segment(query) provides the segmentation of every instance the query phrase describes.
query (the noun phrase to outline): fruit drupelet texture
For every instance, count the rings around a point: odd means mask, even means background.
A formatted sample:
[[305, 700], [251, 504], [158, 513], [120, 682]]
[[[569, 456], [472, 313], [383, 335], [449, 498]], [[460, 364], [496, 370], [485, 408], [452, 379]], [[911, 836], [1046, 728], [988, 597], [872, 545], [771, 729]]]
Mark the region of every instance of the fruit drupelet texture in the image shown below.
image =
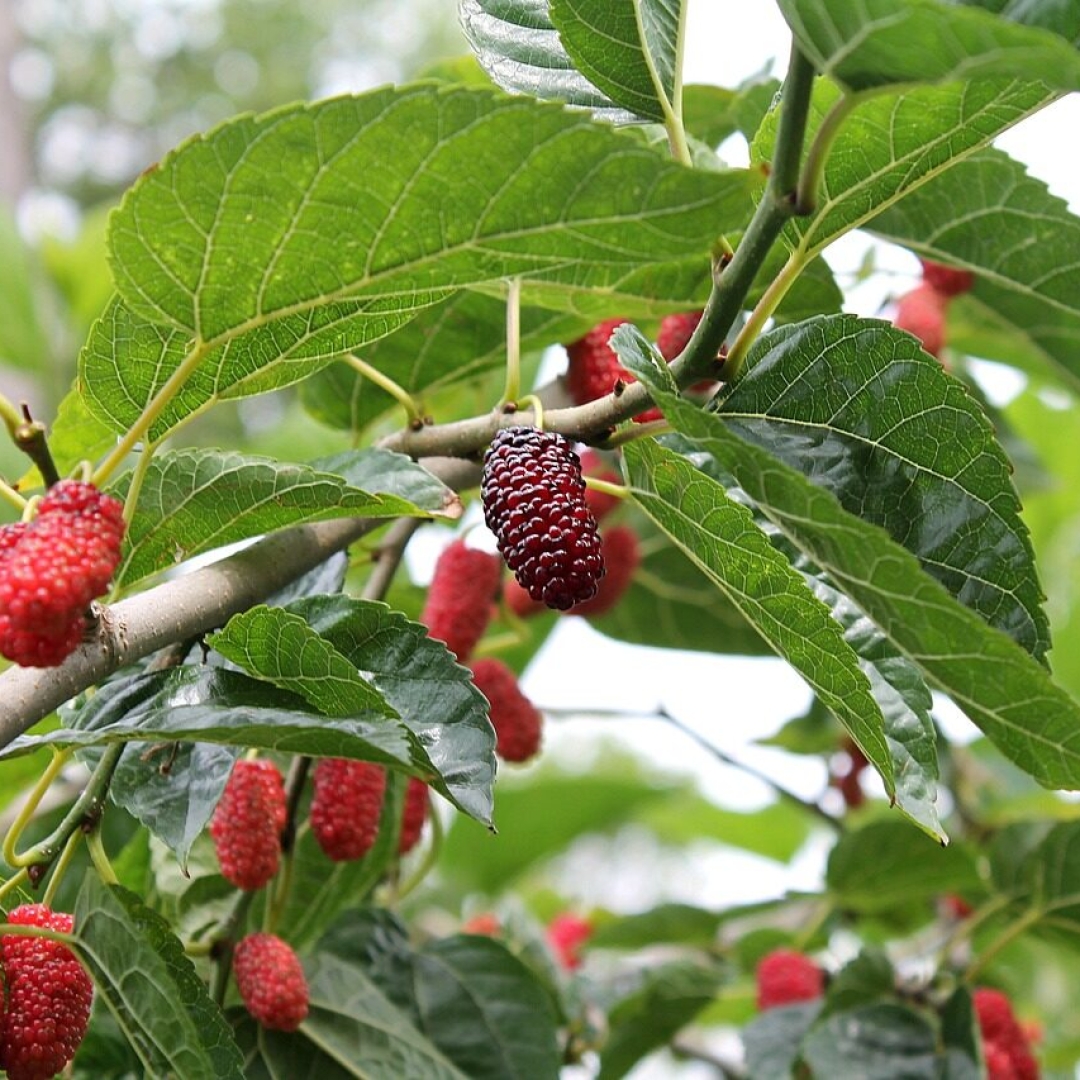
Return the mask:
[[286, 797], [281, 773], [272, 761], [262, 760], [241, 760], [235, 764], [211, 820], [210, 830], [223, 876], [231, 883], [244, 891], [254, 891], [266, 885], [276, 874], [281, 856], [281, 833], [286, 821]]
[[309, 989], [301, 964], [294, 950], [281, 937], [268, 933], [258, 932], [247, 935], [236, 947], [233, 957], [233, 971], [241, 998], [249, 1013], [265, 1028], [290, 1032], [296, 1030], [306, 1017], [309, 1009]]
[[482, 658], [472, 663], [473, 682], [489, 702], [489, 716], [496, 733], [496, 753], [505, 761], [520, 763], [532, 758], [539, 750], [542, 736], [542, 715], [522, 692], [515, 674], [507, 665], [497, 658]]
[[456, 540], [446, 547], [439, 556], [420, 621], [426, 625], [431, 637], [443, 641], [462, 664], [469, 658], [486, 629], [491, 616], [492, 602], [498, 593], [501, 570], [499, 556], [467, 546], [463, 540]]
[[317, 762], [313, 771], [313, 794], [310, 809], [310, 821], [313, 834], [324, 853], [333, 861], [350, 861], [360, 858], [369, 851], [377, 838], [386, 782], [386, 772], [379, 764], [336, 758], [323, 758]]
[[604, 568], [596, 520], [587, 506], [579, 459], [563, 436], [529, 427], [512, 427], [499, 430], [485, 456], [480, 488], [486, 523], [497, 539], [500, 553], [520, 584], [533, 599], [563, 611], [595, 595]]
[[764, 956], [757, 966], [756, 972], [758, 1009], [763, 1011], [776, 1007], [803, 1001], [813, 1000], [822, 996], [824, 987], [824, 972], [806, 955], [792, 950], [778, 949]]

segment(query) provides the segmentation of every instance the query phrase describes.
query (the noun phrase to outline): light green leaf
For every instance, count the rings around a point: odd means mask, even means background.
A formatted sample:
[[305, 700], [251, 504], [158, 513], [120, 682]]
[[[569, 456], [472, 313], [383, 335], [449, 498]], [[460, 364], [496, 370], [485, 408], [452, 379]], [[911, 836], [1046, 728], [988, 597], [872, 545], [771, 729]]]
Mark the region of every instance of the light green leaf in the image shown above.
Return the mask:
[[74, 907], [74, 930], [78, 953], [92, 975], [97, 990], [150, 1076], [176, 1075], [189, 1080], [227, 1080], [243, 1076], [241, 1058], [225, 1020], [167, 923], [134, 895], [117, 886], [107, 887], [93, 870], [85, 876]]
[[665, 116], [680, 111], [681, 77], [677, 69], [684, 15], [682, 0], [636, 0], [631, 4], [612, 4], [607, 0], [549, 0], [549, 15], [567, 52], [579, 71], [614, 102], [640, 118], [664, 122]]
[[774, 650], [798, 670], [849, 731], [882, 776], [890, 795], [894, 790], [893, 764], [883, 733], [883, 719], [858, 660], [826, 608], [813, 596], [802, 577], [756, 526], [748, 509], [730, 499], [723, 486], [678, 454], [646, 439], [627, 444], [624, 455], [633, 497], [651, 519], [707, 574], [717, 588], [736, 606]]
[[300, 616], [282, 609], [260, 605], [233, 616], [222, 630], [207, 637], [207, 644], [251, 675], [299, 696], [325, 716], [342, 717], [369, 712], [397, 718], [398, 714], [358, 671], [355, 665], [315, 632]]
[[[791, 221], [782, 233], [789, 247], [811, 257], [849, 230], [865, 224], [921, 184], [948, 170], [967, 154], [984, 146], [989, 140], [1054, 99], [1054, 95], [1041, 83], [983, 80], [975, 83], [925, 88], [876, 96], [863, 103], [844, 121], [826, 160], [814, 215]], [[816, 81], [807, 138], [812, 138], [830, 109], [837, 103], [841, 92], [825, 79]], [[773, 152], [778, 114], [775, 108], [765, 120], [752, 145], [752, 161], [768, 162]]]
[[[991, 77], [1010, 77], [1038, 80], [1058, 90], [1080, 90], [1080, 54], [1061, 35], [1039, 28], [1039, 17], [1013, 21], [1010, 9], [995, 15], [972, 6], [937, 0], [778, 0], [782, 13], [817, 70], [856, 90], [910, 82], [934, 82]], [[1030, 11], [1040, 5], [1025, 4], [1021, 7]]]
[[1080, 385], [1080, 219], [1040, 181], [1027, 175], [1025, 167], [997, 149], [983, 149], [916, 190], [869, 223], [871, 232], [906, 246], [925, 257], [971, 270], [975, 276], [974, 290], [949, 311], [949, 344], [986, 358], [1015, 361], [1017, 339], [1026, 344], [1039, 368], [1067, 381], [1075, 392]]
[[[407, 468], [425, 477], [429, 495], [421, 507], [399, 496], [363, 490], [330, 471], [227, 451], [190, 449], [158, 453], [150, 463], [139, 490], [138, 509], [128, 528], [122, 562], [116, 573], [117, 585], [126, 586], [202, 552], [297, 524], [346, 516], [383, 518], [437, 514], [455, 517], [461, 512], [460, 500], [446, 487], [433, 499], [436, 482], [430, 474], [409, 462]], [[123, 500], [130, 486], [130, 475], [121, 479], [111, 492]], [[380, 463], [386, 463], [385, 451], [374, 451]]]
[[33, 264], [27, 246], [20, 237], [14, 221], [5, 207], [0, 207], [0, 365], [38, 372], [48, 368], [52, 357], [52, 350], [41, 320], [39, 309], [42, 282], [38, 280], [39, 270]]
[[458, 0], [459, 16], [464, 33], [480, 64], [493, 81], [506, 90], [540, 99], [562, 101], [574, 106], [589, 109], [596, 118], [623, 123], [635, 121], [635, 116], [619, 106], [575, 66], [551, 18], [550, 0]]

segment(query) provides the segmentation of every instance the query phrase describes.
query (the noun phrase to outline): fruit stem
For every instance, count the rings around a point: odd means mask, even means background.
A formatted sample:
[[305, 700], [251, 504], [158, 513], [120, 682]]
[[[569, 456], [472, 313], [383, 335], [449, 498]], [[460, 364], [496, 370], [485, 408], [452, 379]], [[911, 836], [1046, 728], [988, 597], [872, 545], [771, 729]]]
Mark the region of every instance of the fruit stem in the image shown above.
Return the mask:
[[[8, 864], [14, 866], [48, 866], [56, 859], [71, 833], [92, 826], [88, 835], [89, 841], [103, 810], [106, 793], [113, 774], [125, 747], [125, 742], [116, 742], [106, 746], [84, 789], [55, 830], [50, 835], [21, 854], [14, 851], [14, 843], [9, 846], [5, 840], [3, 855]], [[20, 822], [18, 818], [12, 828], [13, 833]], [[70, 747], [65, 753], [70, 754]]]
[[508, 280], [506, 312], [506, 374], [504, 390], [498, 407], [502, 408], [517, 401], [521, 388], [521, 327], [520, 318], [521, 278], [515, 277]]
[[618, 499], [626, 499], [629, 495], [629, 490], [625, 485], [614, 483], [600, 479], [596, 477], [585, 477], [585, 484], [588, 489], [603, 493]]
[[0, 478], [0, 498], [2, 498], [15, 508], [20, 514], [24, 511], [27, 504], [27, 499], [16, 490]]
[[59, 481], [60, 477], [47, 442], [45, 425], [30, 418], [28, 412], [23, 421], [14, 432], [14, 441], [19, 450], [26, 454], [37, 468], [46, 486], [50, 487]]
[[[109, 885], [119, 884], [119, 880], [112, 866], [104, 847], [99, 826], [96, 826], [86, 834], [87, 848], [92, 862], [103, 882]], [[80, 834], [76, 833], [72, 835], [78, 836]]]
[[418, 887], [437, 863], [443, 847], [444, 831], [441, 819], [436, 807], [432, 807], [429, 816], [431, 824], [431, 839], [423, 858], [413, 870], [409, 877], [398, 887], [395, 893], [395, 902], [400, 902]]
[[71, 833], [60, 855], [55, 864], [48, 884], [40, 901], [45, 905], [51, 907], [66, 871], [78, 849], [79, 844], [83, 837], [82, 833], [76, 830]]
[[528, 395], [520, 400], [519, 405], [525, 407], [532, 409], [534, 426], [541, 431], [544, 430], [544, 408], [541, 399], [536, 395]]
[[233, 948], [238, 931], [243, 926], [249, 910], [257, 894], [253, 892], [239, 891], [231, 912], [221, 924], [220, 929], [211, 944], [212, 953], [217, 956], [217, 961], [211, 991], [212, 998], [219, 1006], [223, 1005], [232, 965]]
[[2, 394], [0, 394], [0, 418], [8, 429], [9, 434], [14, 442], [17, 428], [24, 422], [23, 414], [13, 403]]
[[69, 748], [64, 750], [53, 749], [50, 761], [28, 796], [24, 804], [13, 821], [0, 848], [4, 860], [10, 867], [24, 867], [29, 864], [19, 861], [16, 849], [19, 840], [26, 826], [33, 817], [45, 793], [70, 759], [73, 750]]
[[345, 362], [360, 375], [385, 391], [403, 407], [410, 425], [422, 423], [422, 412], [415, 399], [405, 389], [392, 379], [353, 353], [348, 353], [345, 357]]
[[4, 898], [8, 893], [21, 886], [24, 882], [29, 883], [29, 875], [26, 868], [21, 868], [8, 879], [0, 883], [0, 903], [3, 903]]

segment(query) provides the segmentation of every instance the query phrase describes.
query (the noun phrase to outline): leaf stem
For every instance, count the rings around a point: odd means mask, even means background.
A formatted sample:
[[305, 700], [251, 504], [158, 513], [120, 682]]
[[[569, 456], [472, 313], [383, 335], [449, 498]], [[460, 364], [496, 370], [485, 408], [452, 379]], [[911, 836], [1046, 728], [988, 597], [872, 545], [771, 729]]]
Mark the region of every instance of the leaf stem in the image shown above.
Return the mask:
[[521, 388], [521, 325], [520, 318], [521, 278], [515, 277], [508, 280], [506, 311], [506, 374], [504, 391], [500, 403], [500, 408], [517, 402]]
[[17, 428], [24, 422], [23, 414], [13, 403], [2, 394], [0, 394], [0, 418], [8, 430], [10, 437], [15, 440]]
[[120, 884], [118, 879], [105, 850], [101, 835], [100, 827], [96, 826], [86, 834], [87, 848], [94, 866], [102, 880], [109, 885]]
[[69, 748], [64, 750], [53, 749], [50, 761], [29, 794], [7, 832], [0, 848], [4, 861], [12, 868], [27, 865], [20, 862], [16, 849], [19, 840], [25, 828], [36, 812], [41, 801], [48, 789], [70, 759], [74, 751]]
[[409, 424], [423, 423], [421, 410], [413, 396], [395, 381], [353, 353], [347, 353], [344, 361], [359, 374], [389, 394], [404, 408]]
[[815, 134], [807, 153], [798, 182], [795, 205], [797, 214], [810, 215], [816, 210], [820, 184], [829, 152], [843, 123], [855, 108], [865, 100], [866, 94], [845, 93], [829, 110]]
[[10, 504], [21, 514], [24, 510], [27, 504], [27, 499], [23, 496], [13, 487], [9, 485], [2, 479], [0, 479], [0, 497]]
[[733, 378], [741, 368], [750, 347], [760, 334], [765, 324], [779, 305], [806, 265], [805, 254], [796, 252], [791, 254], [782, 269], [769, 285], [741, 329], [726, 358], [724, 373], [725, 379]]
[[117, 469], [129, 452], [146, 436], [153, 424], [162, 414], [172, 400], [192, 375], [205, 357], [209, 347], [200, 340], [189, 352], [145, 407], [138, 418], [94, 472], [90, 481], [100, 488], [106, 479]]

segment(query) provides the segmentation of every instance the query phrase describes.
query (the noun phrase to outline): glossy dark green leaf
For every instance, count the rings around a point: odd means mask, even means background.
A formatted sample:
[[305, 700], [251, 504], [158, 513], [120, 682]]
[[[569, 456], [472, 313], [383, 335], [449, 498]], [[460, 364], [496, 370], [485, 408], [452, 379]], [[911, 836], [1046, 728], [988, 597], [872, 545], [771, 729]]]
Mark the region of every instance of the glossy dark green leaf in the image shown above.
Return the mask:
[[636, 990], [616, 1003], [609, 1013], [610, 1034], [601, 1052], [598, 1080], [620, 1080], [647, 1054], [665, 1045], [714, 998], [723, 981], [723, 971], [718, 965], [692, 960], [679, 960], [645, 971]]
[[[142, 478], [137, 511], [128, 528], [122, 560], [115, 577], [119, 586], [128, 586], [147, 576], [203, 552], [292, 525], [341, 517], [385, 518], [434, 514], [459, 515], [461, 502], [444, 486], [437, 502], [429, 498], [423, 507], [395, 495], [363, 490], [328, 471], [234, 452], [187, 449], [157, 453]], [[113, 493], [123, 500], [130, 486], [130, 475], [117, 484]]]
[[802, 1041], [818, 1016], [821, 1006], [819, 1000], [773, 1008], [762, 1013], [745, 1028], [742, 1035], [749, 1071], [756, 1080], [791, 1080], [800, 1057]]
[[246, 1075], [277, 1080], [340, 1080], [405, 1080], [469, 1080], [381, 992], [378, 986], [358, 967], [322, 951], [304, 962], [310, 993], [310, 1010], [298, 1033], [289, 1035], [258, 1028], [250, 1021], [242, 1023], [238, 1037], [247, 1063]]
[[933, 898], [944, 893], [978, 886], [978, 875], [972, 854], [959, 846], [941, 847], [898, 820], [880, 820], [844, 834], [830, 853], [825, 884], [845, 908], [861, 912], [883, 911], [910, 903]]
[[880, 1003], [853, 1009], [827, 1017], [814, 1026], [802, 1043], [802, 1056], [814, 1075], [827, 1076], [836, 1080], [920, 1080], [940, 1080], [936, 1033], [928, 1018], [912, 1009], [898, 1004]]
[[1080, 360], [1075, 343], [1080, 335], [1080, 221], [1041, 181], [1028, 175], [1025, 167], [997, 149], [978, 151], [909, 195], [874, 219], [869, 228], [876, 234], [906, 246], [926, 257], [973, 271], [976, 285], [949, 313], [949, 344], [991, 359], [1016, 362], [1018, 342], [1027, 348], [1035, 364], [1074, 387], [1080, 387]]
[[945, 1053], [945, 1068], [944, 1080], [976, 1080], [980, 1077], [981, 1037], [970, 989], [960, 985], [950, 996], [941, 1008], [941, 1037]]
[[561, 1073], [556, 1014], [551, 998], [526, 965], [498, 941], [475, 935], [461, 935], [430, 941], [417, 950], [413, 963], [415, 999], [423, 1032], [471, 1080], [555, 1080]]
[[1015, 18], [1012, 8], [997, 15], [969, 5], [934, 0], [779, 0], [780, 9], [816, 68], [855, 90], [876, 88], [894, 83], [928, 82], [995, 77], [1036, 79], [1060, 90], [1080, 90], [1080, 57], [1070, 42], [1056, 33], [1041, 29], [1038, 9], [1050, 9], [1050, 4], [1023, 4], [1028, 17]]
[[730, 499], [723, 486], [676, 453], [647, 440], [627, 444], [624, 455], [634, 500], [707, 575], [718, 590], [736, 606], [778, 654], [791, 662], [848, 729], [881, 774], [890, 793], [894, 785], [892, 761], [883, 735], [883, 718], [854, 652], [843, 638], [841, 630], [784, 555], [777, 551], [754, 523], [749, 509]]
[[678, 69], [684, 14], [682, 0], [637, 0], [631, 5], [612, 4], [606, 0], [549, 0], [549, 15], [563, 45], [578, 71], [608, 96], [612, 102], [638, 117], [664, 122], [666, 116], [680, 112], [680, 73]]
[[286, 609], [302, 617], [322, 637], [353, 663], [399, 714], [437, 772], [432, 784], [463, 810], [490, 825], [495, 767], [493, 730], [487, 716], [487, 701], [474, 686], [469, 670], [460, 666], [443, 644], [428, 637], [425, 626], [411, 622], [385, 604], [327, 595], [298, 601]]
[[333, 645], [320, 636], [298, 615], [282, 609], [259, 605], [232, 617], [222, 630], [208, 637], [206, 643], [249, 674], [300, 697], [324, 716], [345, 717], [357, 714], [372, 713], [397, 718], [397, 713], [384, 698], [357, 670], [356, 665], [336, 650]]
[[[1011, 760], [1048, 787], [1080, 787], [1080, 751], [1073, 747], [1080, 722], [1080, 706], [1052, 681], [1044, 668], [1012, 640], [987, 625], [978, 615], [956, 602], [942, 586], [922, 571], [914, 556], [893, 542], [881, 528], [844, 511], [834, 496], [768, 452], [736, 435], [720, 416], [703, 412], [664, 389], [664, 371], [642, 360], [634, 372], [647, 381], [668, 418], [685, 436], [715, 457], [762, 512], [869, 616], [902, 654], [918, 664], [931, 682], [944, 690]], [[624, 363], [636, 363], [625, 354]]]
[[89, 969], [99, 993], [148, 1072], [155, 1076], [175, 1075], [196, 1080], [226, 1080], [243, 1076], [241, 1058], [224, 1018], [165, 920], [121, 887], [107, 887], [93, 871], [87, 875], [76, 899], [74, 922], [78, 954]]
[[853, 959], [848, 962], [833, 975], [829, 981], [826, 1001], [822, 1015], [826, 1016], [860, 1006], [880, 998], [891, 998], [895, 993], [897, 975], [887, 955], [879, 949], [866, 947]]

